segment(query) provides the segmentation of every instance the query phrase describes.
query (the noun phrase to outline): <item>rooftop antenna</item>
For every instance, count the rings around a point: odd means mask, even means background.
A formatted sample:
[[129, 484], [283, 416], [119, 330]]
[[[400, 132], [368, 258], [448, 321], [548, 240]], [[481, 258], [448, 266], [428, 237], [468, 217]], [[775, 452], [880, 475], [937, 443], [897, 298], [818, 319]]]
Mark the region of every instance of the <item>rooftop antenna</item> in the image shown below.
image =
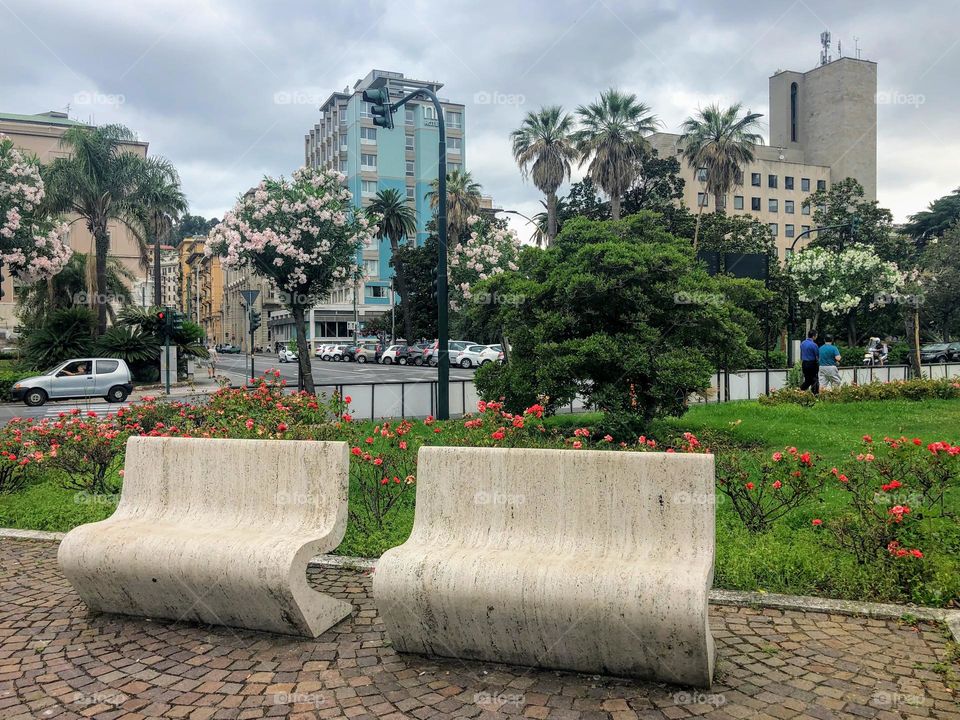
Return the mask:
[[838, 58], [842, 58], [843, 57], [842, 52], [842, 41], [838, 41]]
[[827, 64], [833, 60], [830, 54], [831, 34], [829, 31], [823, 31], [820, 36], [822, 48], [820, 56], [820, 66]]
[[855, 44], [855, 56], [857, 59], [861, 59], [861, 50], [859, 46], [859, 37], [855, 36], [853, 37]]

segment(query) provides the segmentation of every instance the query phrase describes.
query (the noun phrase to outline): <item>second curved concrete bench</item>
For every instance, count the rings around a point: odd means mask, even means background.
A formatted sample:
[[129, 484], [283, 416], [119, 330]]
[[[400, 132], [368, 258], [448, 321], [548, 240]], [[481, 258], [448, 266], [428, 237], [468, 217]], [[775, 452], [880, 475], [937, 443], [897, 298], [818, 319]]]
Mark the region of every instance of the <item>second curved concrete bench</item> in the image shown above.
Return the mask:
[[349, 453], [346, 443], [130, 437], [127, 444], [122, 495], [116, 511], [109, 519], [75, 528], [61, 541], [58, 558], [62, 571], [91, 611], [194, 621], [315, 637], [350, 614], [352, 605], [311, 589], [305, 576], [310, 557], [335, 549], [344, 535], [347, 516]]
[[712, 584], [714, 556], [714, 468], [712, 455], [559, 450], [424, 447], [420, 449], [414, 529], [408, 541], [382, 555], [374, 575], [374, 597], [392, 643], [400, 651], [660, 680], [699, 687], [711, 686], [715, 652], [708, 624], [708, 592]]

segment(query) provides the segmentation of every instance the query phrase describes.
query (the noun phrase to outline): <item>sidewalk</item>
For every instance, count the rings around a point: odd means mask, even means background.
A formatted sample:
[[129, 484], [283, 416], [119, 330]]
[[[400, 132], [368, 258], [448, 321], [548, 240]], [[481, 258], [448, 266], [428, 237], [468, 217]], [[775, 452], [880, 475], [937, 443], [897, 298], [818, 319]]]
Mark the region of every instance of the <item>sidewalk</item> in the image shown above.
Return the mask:
[[[196, 374], [192, 381], [187, 381], [171, 383], [171, 393], [169, 397], [180, 397], [198, 395], [206, 395], [214, 392], [221, 387], [214, 378], [207, 377], [205, 368], [201, 374]], [[141, 401], [144, 397], [167, 398], [164, 383], [153, 383], [146, 385], [137, 385], [129, 397], [130, 401]]]

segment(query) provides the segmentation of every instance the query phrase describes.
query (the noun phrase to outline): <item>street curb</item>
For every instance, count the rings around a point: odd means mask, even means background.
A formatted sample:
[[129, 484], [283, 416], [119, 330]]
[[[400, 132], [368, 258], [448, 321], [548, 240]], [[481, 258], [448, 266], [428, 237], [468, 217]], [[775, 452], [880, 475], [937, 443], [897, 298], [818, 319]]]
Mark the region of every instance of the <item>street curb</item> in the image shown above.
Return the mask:
[[[960, 643], [960, 610], [955, 610], [888, 603], [873, 603], [804, 596], [796, 596], [757, 592], [749, 592], [714, 589], [709, 594], [709, 603], [720, 606], [743, 607], [757, 607], [789, 611], [822, 613], [885, 620], [898, 620], [908, 617], [919, 620], [946, 624], [954, 641]], [[377, 559], [350, 556], [320, 555], [309, 560], [308, 566], [355, 570], [367, 572], [375, 571]], [[0, 528], [0, 538], [37, 540], [59, 542], [66, 533]]]

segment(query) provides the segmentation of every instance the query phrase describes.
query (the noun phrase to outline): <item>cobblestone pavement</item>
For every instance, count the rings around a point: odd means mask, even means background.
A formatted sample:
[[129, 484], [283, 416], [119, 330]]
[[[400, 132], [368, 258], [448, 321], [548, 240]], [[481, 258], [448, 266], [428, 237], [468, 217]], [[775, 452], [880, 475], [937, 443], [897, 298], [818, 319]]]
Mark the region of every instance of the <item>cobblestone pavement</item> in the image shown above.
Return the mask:
[[310, 573], [313, 584], [354, 604], [356, 613], [316, 640], [114, 616], [90, 616], [57, 568], [55, 543], [5, 539], [0, 542], [0, 718], [126, 718], [390, 718], [507, 717], [551, 719], [706, 718], [960, 718], [960, 708], [933, 665], [948, 662], [947, 638], [935, 625], [900, 626], [896, 623], [815, 613], [711, 607], [711, 620], [718, 652], [717, 683], [709, 693], [655, 684], [479, 663], [400, 656], [390, 647], [370, 596], [370, 577], [344, 568]]

